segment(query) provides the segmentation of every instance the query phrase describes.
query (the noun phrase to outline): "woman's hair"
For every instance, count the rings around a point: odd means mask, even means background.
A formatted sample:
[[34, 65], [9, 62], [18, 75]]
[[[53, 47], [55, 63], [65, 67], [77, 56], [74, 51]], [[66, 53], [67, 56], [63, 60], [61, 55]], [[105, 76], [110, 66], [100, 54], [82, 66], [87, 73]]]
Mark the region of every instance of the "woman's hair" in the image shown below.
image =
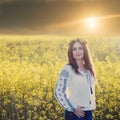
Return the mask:
[[83, 59], [83, 64], [85, 68], [90, 70], [91, 74], [95, 77], [95, 73], [94, 68], [92, 63], [92, 59], [91, 61], [89, 51], [88, 49], [86, 43], [87, 45], [87, 42], [78, 38], [74, 40], [73, 40], [69, 43], [68, 56], [68, 64], [71, 65], [74, 70], [77, 74], [81, 74], [80, 73], [78, 70], [78, 66], [74, 58], [73, 57], [73, 46], [75, 42], [77, 42], [81, 44], [82, 45], [84, 54]]

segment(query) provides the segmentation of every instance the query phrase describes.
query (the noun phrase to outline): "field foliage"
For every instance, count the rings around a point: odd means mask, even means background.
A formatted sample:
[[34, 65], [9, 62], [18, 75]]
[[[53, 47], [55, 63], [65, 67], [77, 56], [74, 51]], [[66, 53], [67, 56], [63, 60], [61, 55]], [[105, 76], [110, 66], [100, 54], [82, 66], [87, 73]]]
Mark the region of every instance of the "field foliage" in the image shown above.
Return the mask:
[[[5, 36], [0, 36], [0, 120], [63, 120], [64, 111], [58, 104], [55, 99], [53, 95], [54, 88], [60, 71], [63, 66], [67, 63], [67, 55], [68, 43], [77, 36], [56, 36], [52, 35], [30, 36], [7, 36], [3, 35]], [[85, 39], [87, 42], [96, 71], [98, 83], [96, 87], [96, 101], [97, 107], [95, 111], [94, 109], [93, 116], [93, 120], [119, 120], [120, 116], [120, 37], [98, 37], [80, 36], [80, 38]]]

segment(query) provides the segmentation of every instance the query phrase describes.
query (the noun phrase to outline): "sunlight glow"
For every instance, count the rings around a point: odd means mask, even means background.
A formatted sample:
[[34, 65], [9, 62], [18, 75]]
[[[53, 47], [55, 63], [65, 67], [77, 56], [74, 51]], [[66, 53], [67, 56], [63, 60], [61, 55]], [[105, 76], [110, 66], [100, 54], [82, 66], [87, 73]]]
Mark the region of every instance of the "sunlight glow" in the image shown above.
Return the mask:
[[89, 28], [93, 29], [97, 27], [97, 21], [95, 17], [91, 17], [86, 20], [86, 21], [88, 25]]
[[[114, 19], [119, 18], [120, 18], [120, 14], [113, 14], [100, 16], [98, 15], [93, 15], [95, 14], [92, 15], [86, 16], [82, 18], [81, 17], [71, 21], [63, 22], [62, 22], [58, 24], [59, 23], [54, 24], [54, 28], [57, 28], [62, 29], [66, 27], [67, 29], [67, 27], [71, 29], [71, 28], [73, 29], [74, 27], [76, 32], [77, 30], [76, 34], [77, 32], [83, 34], [81, 33], [85, 34], [83, 33], [91, 34], [95, 34], [106, 33], [104, 32], [109, 31], [109, 29], [107, 26], [106, 28], [104, 27], [106, 24], [107, 20], [113, 19], [114, 22]], [[51, 24], [51, 29], [53, 26], [53, 24]]]

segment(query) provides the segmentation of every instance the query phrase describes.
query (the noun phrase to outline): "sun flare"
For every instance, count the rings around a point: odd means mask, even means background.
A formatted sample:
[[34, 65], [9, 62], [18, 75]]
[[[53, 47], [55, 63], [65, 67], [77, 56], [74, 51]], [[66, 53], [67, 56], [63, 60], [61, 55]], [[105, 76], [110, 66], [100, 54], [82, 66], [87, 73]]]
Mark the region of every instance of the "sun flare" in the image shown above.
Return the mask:
[[97, 19], [95, 17], [91, 17], [86, 20], [87, 24], [90, 29], [93, 29], [97, 27]]

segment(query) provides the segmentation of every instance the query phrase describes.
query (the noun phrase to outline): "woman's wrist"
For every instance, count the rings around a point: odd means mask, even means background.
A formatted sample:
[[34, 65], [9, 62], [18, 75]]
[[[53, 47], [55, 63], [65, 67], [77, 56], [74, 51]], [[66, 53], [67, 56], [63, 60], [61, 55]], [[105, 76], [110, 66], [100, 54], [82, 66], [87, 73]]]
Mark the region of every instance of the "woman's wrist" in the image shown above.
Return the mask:
[[72, 110], [73, 114], [75, 112], [75, 108], [73, 108]]

